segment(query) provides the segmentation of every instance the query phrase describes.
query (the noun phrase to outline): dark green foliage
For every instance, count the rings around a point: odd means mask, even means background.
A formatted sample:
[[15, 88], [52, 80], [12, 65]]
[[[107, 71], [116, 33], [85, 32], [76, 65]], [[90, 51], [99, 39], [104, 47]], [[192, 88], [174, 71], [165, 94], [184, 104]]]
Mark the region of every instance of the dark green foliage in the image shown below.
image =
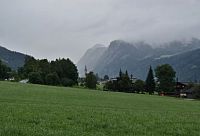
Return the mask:
[[33, 72], [29, 73], [29, 82], [33, 84], [43, 84], [43, 81], [40, 73], [38, 72]]
[[96, 89], [97, 80], [96, 77], [93, 72], [88, 72], [90, 73], [86, 74], [85, 85], [87, 88], [92, 89]]
[[67, 78], [72, 80], [73, 82], [73, 84], [77, 84], [78, 76], [78, 72], [77, 68], [73, 63], [71, 60], [67, 59], [68, 60], [64, 59], [57, 59], [56, 61], [52, 61], [50, 65], [51, 65], [51, 71], [53, 71], [57, 73], [60, 79]]
[[0, 62], [0, 80], [4, 80], [9, 78], [10, 77], [11, 69], [9, 67], [2, 63], [1, 59]]
[[158, 88], [159, 92], [173, 92], [175, 89], [175, 79], [176, 73], [172, 67], [168, 64], [166, 64], [158, 66], [155, 70], [156, 76], [158, 80]]
[[22, 72], [24, 77], [27, 78], [31, 72], [39, 72], [39, 66], [38, 62], [35, 58], [31, 57], [26, 57], [24, 67], [20, 69], [20, 72]]
[[73, 80], [68, 78], [62, 78], [61, 80], [61, 84], [64, 86], [70, 86], [70, 87], [74, 85], [75, 84]]
[[113, 91], [114, 89], [114, 87], [112, 86], [114, 86], [112, 81], [109, 81], [104, 85], [103, 90], [105, 91], [109, 91], [109, 90]]
[[196, 85], [191, 89], [193, 90], [193, 94], [195, 99], [200, 99], [200, 85]]
[[122, 77], [123, 74], [121, 68], [119, 74], [119, 78], [123, 78]]
[[[75, 66], [71, 60], [67, 59], [56, 59], [56, 61], [47, 62], [49, 61], [47, 59], [37, 60], [35, 58], [31, 57], [27, 57], [25, 63], [24, 67], [19, 69], [18, 72], [21, 78], [30, 78], [30, 73], [39, 73], [39, 80], [40, 78], [42, 82], [36, 82], [39, 84], [56, 85], [71, 86], [77, 84], [78, 75], [78, 71], [76, 66]], [[34, 84], [35, 82], [33, 80]], [[30, 81], [31, 82], [32, 84], [32, 81]]]
[[[41, 76], [44, 82], [45, 81], [46, 82], [45, 80], [47, 79], [45, 79], [47, 75], [51, 72], [50, 69], [50, 65], [47, 59], [41, 59], [43, 60], [38, 60], [39, 70], [39, 71], [41, 74]], [[54, 85], [53, 83], [52, 85]]]
[[20, 81], [20, 78], [17, 72], [18, 71], [11, 71], [10, 73], [10, 77], [14, 79], [13, 81], [17, 82]]
[[[144, 93], [145, 89], [145, 82], [141, 80], [137, 80], [135, 83], [130, 79], [129, 75], [127, 70], [124, 74], [120, 69], [119, 75], [120, 76], [115, 79], [112, 79], [105, 84], [104, 89], [106, 91], [110, 90], [111, 91], [120, 92], [133, 93], [137, 92], [138, 93]], [[133, 77], [132, 74], [131, 77]]]
[[149, 94], [153, 94], [155, 90], [155, 86], [156, 86], [153, 73], [152, 67], [150, 65], [150, 67], [147, 78], [146, 79], [145, 86], [146, 84], [146, 90]]
[[118, 81], [119, 83], [119, 78], [115, 79], [111, 79], [110, 81], [107, 81], [104, 87], [104, 91], [111, 91], [118, 92], [119, 90], [119, 85]]
[[21, 79], [26, 79], [27, 77], [26, 75], [25, 77], [25, 72], [24, 67], [20, 67], [21, 68], [18, 68], [17, 72], [20, 80]]
[[120, 76], [115, 79], [111, 79], [111, 81], [108, 81], [105, 86], [104, 89], [104, 90], [108, 90], [122, 92], [131, 92], [132, 88], [132, 84], [127, 71], [125, 72], [127, 73], [123, 73], [121, 70], [120, 68], [120, 70], [119, 75]]
[[105, 75], [104, 78], [105, 82], [107, 80], [109, 80], [109, 76], [107, 75]]
[[45, 80], [46, 84], [49, 85], [59, 85], [60, 84], [60, 80], [57, 74], [58, 73], [49, 73], [51, 74], [47, 74]]
[[142, 92], [143, 93], [145, 89], [145, 82], [141, 80], [137, 80], [133, 85], [134, 92], [135, 91], [138, 93]]
[[131, 87], [131, 80], [130, 79], [127, 70], [125, 74], [121, 72], [121, 69], [120, 71], [120, 76], [119, 74], [120, 77], [118, 79], [118, 91], [123, 92], [129, 92], [129, 91]]

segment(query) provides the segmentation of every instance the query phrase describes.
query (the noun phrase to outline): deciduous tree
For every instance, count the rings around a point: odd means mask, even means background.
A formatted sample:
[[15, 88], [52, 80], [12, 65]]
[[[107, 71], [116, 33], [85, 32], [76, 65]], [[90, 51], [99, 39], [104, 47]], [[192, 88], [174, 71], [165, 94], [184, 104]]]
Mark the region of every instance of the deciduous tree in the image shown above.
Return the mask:
[[159, 91], [168, 92], [173, 92], [175, 89], [175, 79], [176, 73], [172, 67], [168, 64], [163, 64], [165, 65], [161, 65], [156, 68], [155, 71], [156, 76], [158, 80], [158, 84], [159, 82], [158, 87]]
[[4, 80], [9, 78], [10, 74], [9, 73], [11, 72], [11, 68], [10, 68], [4, 64], [3, 63], [0, 59], [0, 80]]

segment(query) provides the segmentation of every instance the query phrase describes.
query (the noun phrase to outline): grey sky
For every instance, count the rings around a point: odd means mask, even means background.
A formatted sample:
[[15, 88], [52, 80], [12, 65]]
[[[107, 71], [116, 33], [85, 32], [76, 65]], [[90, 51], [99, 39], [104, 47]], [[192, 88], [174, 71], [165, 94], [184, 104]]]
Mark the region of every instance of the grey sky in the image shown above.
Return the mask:
[[76, 63], [86, 50], [97, 43], [108, 45], [110, 41], [117, 39], [122, 39], [131, 41], [142, 40], [149, 42], [165, 42], [169, 40], [180, 39], [184, 39], [194, 37], [200, 38], [200, 0], [0, 0], [0, 45], [4, 46], [10, 49], [33, 55], [35, 58], [43, 58], [54, 59], [60, 57], [71, 58]]

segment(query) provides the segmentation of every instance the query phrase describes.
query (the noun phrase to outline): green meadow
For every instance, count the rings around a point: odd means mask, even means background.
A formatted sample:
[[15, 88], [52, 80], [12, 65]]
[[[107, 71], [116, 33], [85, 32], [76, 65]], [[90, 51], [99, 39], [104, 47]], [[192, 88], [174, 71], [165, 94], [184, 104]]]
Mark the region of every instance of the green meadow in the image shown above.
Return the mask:
[[116, 93], [82, 89], [60, 87], [56, 87], [36, 85], [5, 82], [0, 82], [0, 136], [140, 136], [144, 135], [151, 136], [200, 136], [200, 101], [187, 100], [168, 97], [153, 96], [137, 94], [120, 93]]

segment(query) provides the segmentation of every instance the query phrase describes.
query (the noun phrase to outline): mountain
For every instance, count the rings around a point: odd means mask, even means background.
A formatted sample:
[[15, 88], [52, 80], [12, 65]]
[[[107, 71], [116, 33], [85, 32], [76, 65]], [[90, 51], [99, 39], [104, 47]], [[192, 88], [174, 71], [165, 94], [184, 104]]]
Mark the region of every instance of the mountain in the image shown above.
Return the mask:
[[[194, 81], [194, 79], [200, 80], [200, 77], [194, 76], [200, 72], [200, 62], [198, 61], [200, 57], [199, 49], [200, 47], [200, 40], [194, 38], [190, 42], [174, 41], [153, 48], [152, 45], [143, 42], [131, 43], [119, 40], [112, 41], [108, 48], [104, 48], [104, 50], [101, 54], [95, 61], [95, 63], [92, 62], [91, 70], [103, 77], [107, 73], [110, 77], [114, 77], [118, 75], [120, 69], [124, 70], [122, 71], [128, 70], [129, 74], [133, 74], [136, 77], [145, 80], [149, 67], [151, 64], [154, 68], [161, 64], [167, 63], [172, 65], [177, 72], [177, 75], [181, 81]], [[96, 51], [89, 49], [90, 53], [86, 52], [85, 56], [89, 58], [94, 57], [89, 54], [96, 54]], [[78, 67], [83, 70], [85, 65], [91, 65], [90, 60], [86, 63], [79, 64]], [[79, 67], [82, 65], [82, 68]]]
[[148, 69], [151, 64], [155, 69], [156, 67], [157, 66], [163, 64], [168, 64], [172, 65], [174, 69], [177, 73], [176, 74], [180, 81], [193, 81], [197, 80], [200, 81], [200, 77], [197, 75], [200, 75], [200, 49], [197, 49], [189, 51], [174, 55], [163, 56], [159, 58], [148, 58], [136, 63], [132, 68], [135, 70], [131, 70], [135, 73], [135, 76], [139, 78], [144, 79], [146, 78]]
[[90, 49], [88, 50], [87, 51], [84, 55], [79, 61], [77, 64], [77, 65], [79, 72], [79, 76], [82, 76], [80, 77], [84, 76], [85, 68], [86, 65], [89, 72], [90, 71], [94, 69], [94, 68], [97, 64], [99, 59], [103, 54], [106, 50], [108, 48], [103, 45], [99, 44], [98, 44], [96, 45]]
[[0, 58], [3, 62], [14, 70], [17, 70], [18, 68], [23, 66], [24, 64], [25, 59], [27, 55], [20, 53], [12, 51], [9, 50], [1, 46], [0, 47]]
[[[107, 74], [110, 76], [116, 76], [116, 74], [118, 74], [120, 68], [126, 70], [126, 69], [130, 71], [129, 69], [132, 65], [134, 63], [140, 61], [140, 59], [144, 58], [147, 56], [153, 55], [150, 53], [146, 54], [144, 51], [137, 47], [131, 44], [124, 41], [121, 41], [117, 40], [112, 42], [111, 41], [110, 45], [99, 60], [97, 64], [93, 70], [98, 73], [102, 76], [105, 74]], [[146, 45], [143, 46], [151, 51], [152, 50], [150, 46]]]

